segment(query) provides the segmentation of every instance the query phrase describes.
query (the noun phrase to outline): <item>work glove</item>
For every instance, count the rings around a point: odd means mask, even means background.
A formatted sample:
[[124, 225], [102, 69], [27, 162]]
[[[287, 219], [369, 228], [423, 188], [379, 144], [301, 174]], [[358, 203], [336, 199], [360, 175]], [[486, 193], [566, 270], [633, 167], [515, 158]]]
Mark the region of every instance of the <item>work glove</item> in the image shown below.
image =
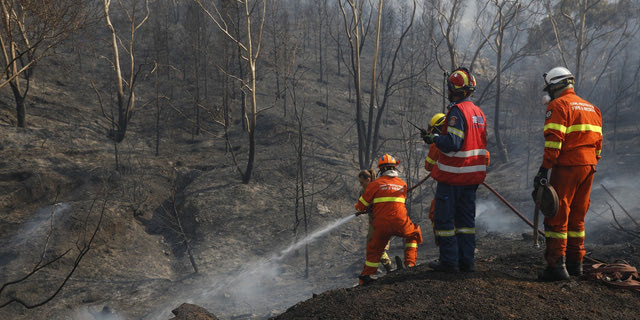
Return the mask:
[[541, 186], [541, 180], [544, 179], [546, 180], [548, 175], [548, 169], [545, 168], [541, 166], [533, 180], [533, 185], [534, 189], [532, 193], [532, 197], [535, 202], [536, 200], [536, 196], [538, 188]]
[[536, 175], [533, 180], [533, 185], [534, 189], [538, 189], [540, 187], [541, 183], [540, 183], [542, 179], [547, 179], [548, 173], [548, 169], [545, 168], [541, 166], [538, 171]]
[[355, 216], [358, 216], [364, 214], [368, 214], [372, 212], [372, 210], [370, 206], [366, 211], [357, 211], [355, 214]]
[[426, 134], [421, 134], [422, 137], [425, 143], [430, 144], [431, 144], [434, 142], [434, 138], [438, 136], [438, 134], [431, 133], [427, 132]]

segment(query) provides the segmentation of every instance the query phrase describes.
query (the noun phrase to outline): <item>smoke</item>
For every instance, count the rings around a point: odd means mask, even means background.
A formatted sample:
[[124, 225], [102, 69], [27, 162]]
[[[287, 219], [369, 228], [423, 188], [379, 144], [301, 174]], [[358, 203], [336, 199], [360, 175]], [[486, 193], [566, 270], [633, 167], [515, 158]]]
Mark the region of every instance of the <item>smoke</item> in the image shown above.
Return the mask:
[[37, 210], [21, 228], [16, 231], [8, 243], [21, 243], [44, 239], [51, 229], [53, 227], [57, 224], [62, 223], [66, 220], [65, 215], [71, 207], [69, 203], [56, 203], [56, 204], [44, 207]]
[[[609, 176], [600, 179], [597, 172], [596, 177], [591, 189], [591, 203], [585, 219], [585, 227], [587, 238], [596, 241], [600, 241], [599, 236], [594, 238], [596, 234], [600, 235], [607, 232], [616, 231], [612, 228], [616, 223], [613, 215], [624, 226], [633, 227], [633, 223], [629, 224], [631, 219], [640, 222], [640, 197], [637, 196], [640, 189], [640, 180], [629, 175]], [[483, 199], [478, 199], [476, 206], [476, 221], [477, 229], [488, 232], [505, 233], [517, 233], [531, 231], [531, 228], [506, 206], [500, 202]], [[530, 206], [517, 209], [528, 219], [533, 223], [533, 201]], [[539, 228], [543, 229], [542, 221], [544, 217], [540, 216], [540, 223]], [[627, 216], [627, 212], [631, 217]]]
[[85, 308], [76, 309], [71, 317], [74, 320], [87, 320], [91, 319], [100, 320], [126, 320], [127, 318], [119, 314], [108, 306], [103, 306], [100, 312], [96, 310], [90, 306]]
[[606, 176], [602, 179], [598, 181], [598, 173], [596, 173], [596, 179], [593, 184], [591, 192], [591, 204], [588, 212], [585, 218], [585, 227], [587, 234], [587, 239], [592, 238], [591, 240], [602, 241], [612, 237], [620, 233], [613, 229], [613, 225], [617, 225], [613, 217], [624, 227], [634, 228], [635, 224], [631, 223], [631, 218], [640, 223], [640, 199], [637, 192], [640, 188], [640, 181], [632, 175], [621, 175], [616, 177]]
[[242, 316], [259, 314], [267, 317], [275, 315], [283, 311], [277, 309], [290, 306], [311, 296], [316, 286], [312, 281], [305, 280], [301, 275], [286, 271], [284, 260], [296, 250], [318, 239], [324, 235], [353, 219], [356, 215], [349, 215], [314, 231], [306, 237], [281, 250], [275, 252], [268, 258], [263, 258], [245, 263], [234, 272], [223, 274], [207, 275], [206, 279], [199, 281], [173, 298], [173, 302], [159, 304], [159, 306], [168, 306], [164, 310], [152, 316], [151, 319], [163, 319], [169, 317], [170, 311], [184, 302], [200, 305], [222, 318], [226, 315]]
[[476, 228], [487, 232], [504, 233], [517, 233], [532, 230], [526, 223], [507, 207], [504, 204], [489, 200], [479, 199], [476, 203]]

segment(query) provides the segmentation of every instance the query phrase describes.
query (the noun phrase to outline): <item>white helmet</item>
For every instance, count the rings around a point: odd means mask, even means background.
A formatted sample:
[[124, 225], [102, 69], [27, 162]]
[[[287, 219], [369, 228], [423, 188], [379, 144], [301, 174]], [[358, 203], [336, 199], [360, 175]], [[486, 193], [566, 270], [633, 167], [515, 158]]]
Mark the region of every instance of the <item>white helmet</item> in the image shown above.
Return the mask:
[[544, 91], [551, 92], [564, 87], [570, 84], [574, 84], [575, 78], [571, 72], [567, 68], [561, 67], [556, 67], [547, 72], [543, 76], [545, 82], [545, 86]]

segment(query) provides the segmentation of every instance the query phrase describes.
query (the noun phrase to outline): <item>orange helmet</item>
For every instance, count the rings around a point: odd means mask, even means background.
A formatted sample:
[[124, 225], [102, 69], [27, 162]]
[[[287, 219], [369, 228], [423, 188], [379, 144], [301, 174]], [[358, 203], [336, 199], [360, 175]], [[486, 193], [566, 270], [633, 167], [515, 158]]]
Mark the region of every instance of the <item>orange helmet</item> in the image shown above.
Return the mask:
[[468, 69], [463, 67], [459, 67], [451, 73], [449, 77], [447, 82], [449, 90], [455, 93], [464, 93], [473, 92], [476, 87], [476, 83], [475, 79]]
[[389, 167], [396, 167], [399, 165], [400, 161], [395, 159], [394, 157], [388, 154], [384, 154], [378, 161], [378, 168]]

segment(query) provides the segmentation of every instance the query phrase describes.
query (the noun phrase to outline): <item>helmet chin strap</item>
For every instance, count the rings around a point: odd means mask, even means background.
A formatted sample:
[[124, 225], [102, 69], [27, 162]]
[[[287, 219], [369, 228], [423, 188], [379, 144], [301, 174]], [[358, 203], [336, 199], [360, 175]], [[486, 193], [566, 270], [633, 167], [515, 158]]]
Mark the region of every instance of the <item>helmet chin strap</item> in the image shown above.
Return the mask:
[[457, 93], [450, 90], [448, 94], [448, 100], [451, 102], [456, 102], [460, 100], [468, 97], [471, 96], [471, 93]]

